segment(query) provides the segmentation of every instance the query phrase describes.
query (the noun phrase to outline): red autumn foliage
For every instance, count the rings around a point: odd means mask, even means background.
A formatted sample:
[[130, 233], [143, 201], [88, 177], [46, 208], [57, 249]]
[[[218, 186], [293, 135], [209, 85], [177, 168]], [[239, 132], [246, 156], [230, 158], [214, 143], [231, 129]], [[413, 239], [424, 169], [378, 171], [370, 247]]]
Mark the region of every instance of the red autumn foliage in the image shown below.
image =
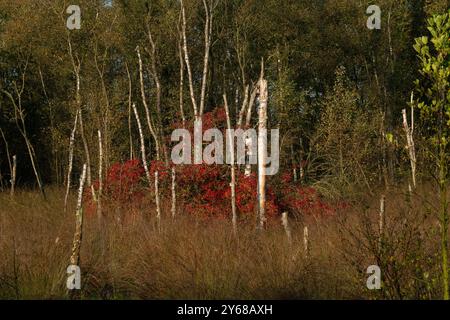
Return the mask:
[[[182, 212], [203, 217], [227, 218], [231, 212], [231, 194], [229, 165], [210, 165], [204, 164], [194, 165], [181, 165], [176, 167], [177, 201], [182, 207]], [[120, 207], [122, 209], [132, 209], [143, 204], [144, 199], [148, 202], [154, 202], [154, 184], [152, 179], [149, 187], [141, 161], [135, 158], [124, 163], [115, 163], [108, 170], [105, 178], [103, 190], [104, 206]], [[294, 214], [302, 215], [328, 216], [335, 213], [335, 208], [323, 201], [315, 189], [294, 183], [290, 172], [282, 173], [278, 183], [273, 184], [272, 179], [268, 178], [266, 194], [266, 213], [269, 218], [274, 217], [284, 211], [288, 211]], [[241, 218], [253, 217], [257, 208], [257, 176], [253, 173], [247, 178], [240, 170], [236, 170], [236, 207]], [[150, 176], [153, 180], [155, 171], [159, 173], [160, 196], [170, 202], [171, 166], [161, 161], [150, 161], [149, 166]], [[226, 115], [223, 108], [217, 108], [202, 117], [202, 127], [204, 131], [210, 128], [218, 128], [223, 131], [225, 129]], [[95, 205], [90, 191], [86, 193], [85, 201], [90, 212], [95, 211]], [[191, 121], [186, 129], [193, 133], [193, 125]], [[94, 182], [94, 189], [98, 190], [98, 182]], [[181, 128], [180, 124], [175, 124], [174, 128]]]

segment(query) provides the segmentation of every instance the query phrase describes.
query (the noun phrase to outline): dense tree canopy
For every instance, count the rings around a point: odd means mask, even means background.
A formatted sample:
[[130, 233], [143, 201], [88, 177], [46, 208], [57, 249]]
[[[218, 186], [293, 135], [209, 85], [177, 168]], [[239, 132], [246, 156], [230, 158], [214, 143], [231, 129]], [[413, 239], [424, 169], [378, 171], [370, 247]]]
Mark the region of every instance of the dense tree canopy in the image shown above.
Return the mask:
[[[265, 76], [269, 82], [269, 121], [272, 128], [278, 127], [281, 131], [282, 166], [286, 167], [314, 159], [322, 163], [336, 158], [322, 154], [336, 151], [335, 136], [325, 141], [323, 134], [335, 120], [342, 125], [335, 128], [354, 144], [368, 136], [375, 142], [369, 147], [384, 153], [385, 167], [391, 180], [398, 173], [394, 168], [395, 163], [402, 160], [393, 148], [386, 146], [383, 136], [395, 133], [401, 123], [401, 109], [405, 107], [417, 75], [418, 64], [413, 47], [414, 38], [425, 32], [425, 18], [433, 13], [446, 11], [448, 1], [381, 0], [377, 2], [382, 11], [381, 30], [369, 30], [366, 26], [368, 1], [350, 0], [281, 1], [275, 0], [185, 1], [186, 35], [194, 96], [200, 99], [205, 52], [205, 20], [211, 23], [209, 57], [205, 88], [205, 113], [221, 105], [223, 92], [228, 95], [233, 119], [237, 118], [247, 90], [250, 96], [260, 73], [262, 59], [265, 65]], [[76, 1], [81, 9], [81, 30], [66, 29], [68, 1], [3, 0], [0, 5], [0, 123], [4, 136], [0, 144], [0, 164], [3, 184], [8, 180], [7, 142], [9, 155], [17, 154], [19, 161], [19, 183], [34, 183], [32, 167], [24, 139], [20, 132], [16, 102], [24, 117], [24, 127], [35, 154], [38, 170], [45, 182], [63, 184], [65, 177], [70, 134], [78, 107], [82, 110], [85, 143], [75, 143], [75, 172], [79, 171], [88, 151], [94, 163], [97, 156], [97, 129], [103, 132], [107, 165], [130, 158], [130, 151], [137, 157], [139, 148], [137, 128], [130, 104], [135, 102], [143, 120], [144, 114], [137, 47], [142, 58], [144, 92], [158, 139], [164, 144], [174, 124], [193, 120], [194, 116], [183, 48], [181, 2], [173, 0], [141, 1], [115, 1], [84, 0]], [[365, 183], [372, 183], [371, 173], [377, 175], [380, 157], [365, 154], [357, 158], [360, 172], [371, 171]], [[349, 134], [340, 120], [346, 111], [352, 113], [351, 118], [360, 125]], [[156, 148], [150, 134], [146, 130], [145, 138], [150, 147], [150, 158], [156, 158]], [[321, 166], [311, 165], [310, 178], [326, 174]], [[344, 87], [335, 85], [336, 75], [343, 73], [346, 82]], [[77, 72], [80, 80], [79, 95], [77, 100]], [[357, 130], [373, 130], [360, 135]], [[180, 91], [180, 72], [184, 74]]]

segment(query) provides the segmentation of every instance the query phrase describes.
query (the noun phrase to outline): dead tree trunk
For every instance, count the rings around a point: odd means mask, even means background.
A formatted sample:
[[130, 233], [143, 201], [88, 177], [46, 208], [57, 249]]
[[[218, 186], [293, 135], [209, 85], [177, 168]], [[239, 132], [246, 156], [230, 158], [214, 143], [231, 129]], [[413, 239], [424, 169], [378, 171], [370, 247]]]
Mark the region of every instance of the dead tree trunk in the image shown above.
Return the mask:
[[77, 126], [78, 118], [78, 110], [77, 110], [75, 115], [74, 126], [71, 132], [69, 143], [69, 160], [68, 165], [66, 190], [64, 204], [64, 210], [66, 213], [67, 207], [68, 197], [69, 195], [71, 183], [71, 178], [73, 166], [73, 159], [74, 149], [75, 135]]
[[287, 212], [283, 212], [282, 215], [282, 225], [284, 228], [287, 238], [289, 244], [293, 243], [292, 242], [292, 238], [291, 231], [288, 220], [288, 214]]
[[309, 238], [309, 234], [308, 227], [306, 226], [304, 226], [303, 233], [303, 240], [304, 250], [305, 258], [309, 258], [310, 253]]
[[258, 119], [259, 117], [258, 126], [258, 199], [259, 228], [262, 229], [265, 227], [266, 219], [265, 213], [266, 195], [265, 184], [266, 186], [266, 177], [265, 172], [267, 145], [267, 106], [268, 94], [267, 81], [261, 78], [259, 86], [259, 102]]
[[234, 139], [233, 135], [231, 131], [231, 123], [228, 104], [226, 94], [223, 95], [224, 102], [227, 121], [228, 137], [227, 141], [229, 142], [228, 148], [228, 152], [230, 152], [231, 166], [231, 181], [230, 185], [231, 189], [231, 197], [232, 217], [232, 221], [233, 231], [236, 235], [237, 231], [237, 218], [236, 205], [235, 182], [235, 170], [234, 143]]
[[410, 160], [412, 180], [412, 185], [414, 189], [416, 186], [416, 161], [415, 146], [413, 138], [414, 124], [414, 120], [413, 97], [413, 93], [411, 96], [411, 127], [410, 129], [408, 123], [407, 118], [406, 109], [402, 110], [403, 123], [403, 127], [405, 132], [407, 143], [407, 148]]

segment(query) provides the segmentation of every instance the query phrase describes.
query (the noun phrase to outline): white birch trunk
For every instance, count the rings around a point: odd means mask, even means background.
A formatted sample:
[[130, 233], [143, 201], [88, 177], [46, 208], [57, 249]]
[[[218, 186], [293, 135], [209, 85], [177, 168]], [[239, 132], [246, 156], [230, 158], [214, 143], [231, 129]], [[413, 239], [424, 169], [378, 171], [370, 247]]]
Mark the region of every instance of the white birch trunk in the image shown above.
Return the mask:
[[82, 174], [80, 178], [80, 181], [78, 193], [78, 197], [76, 209], [76, 225], [72, 247], [71, 255], [70, 260], [70, 264], [78, 266], [80, 259], [80, 251], [82, 239], [83, 215], [82, 207], [83, 191], [86, 177], [87, 165], [88, 164], [84, 164]]
[[99, 159], [98, 178], [99, 182], [98, 191], [97, 210], [98, 220], [100, 221], [102, 217], [102, 202], [103, 182], [103, 147], [101, 131], [99, 130], [98, 129], [98, 133], [99, 153]]
[[82, 110], [80, 107], [79, 112], [79, 121], [80, 131], [83, 143], [85, 153], [87, 169], [87, 175], [86, 177], [88, 186], [90, 187], [92, 196], [94, 201], [97, 201], [95, 191], [92, 184], [91, 171], [91, 165], [90, 154], [89, 145], [88, 145], [84, 130], [83, 118], [82, 114]]
[[227, 121], [228, 133], [228, 138], [227, 140], [229, 144], [228, 149], [230, 153], [231, 165], [231, 180], [230, 184], [231, 190], [231, 197], [232, 217], [232, 221], [233, 231], [236, 235], [237, 231], [237, 218], [236, 205], [235, 182], [235, 169], [234, 144], [234, 140], [233, 136], [231, 132], [231, 123], [228, 104], [227, 99], [225, 93], [223, 96], [224, 102]]
[[172, 202], [171, 208], [172, 218], [175, 218], [176, 212], [176, 172], [174, 167], [172, 167], [171, 172], [172, 184], [171, 184]]
[[186, 30], [186, 15], [185, 11], [184, 2], [183, 0], [180, 0], [181, 7], [182, 25], [183, 48], [186, 67], [188, 75], [188, 79], [190, 94], [191, 99], [194, 113], [194, 117], [197, 118], [199, 115], [197, 107], [197, 103], [195, 97], [194, 89], [193, 85], [192, 72], [189, 57], [187, 41]]
[[144, 83], [143, 76], [143, 68], [141, 56], [139, 46], [136, 49], [138, 57], [139, 65], [140, 89], [141, 87], [141, 96], [145, 111], [146, 115], [147, 124], [150, 132], [155, 142], [156, 157], [159, 162], [160, 159], [160, 147], [158, 137], [153, 125], [151, 119], [149, 108], [146, 100]]
[[[256, 98], [257, 90], [259, 86], [258, 85], [253, 89], [248, 105], [245, 127], [249, 128], [251, 123], [251, 119], [254, 102]], [[249, 156], [252, 156], [252, 143], [253, 143], [252, 139], [247, 139], [246, 142], [246, 147], [248, 151]], [[245, 172], [244, 173], [246, 177], [250, 176], [252, 170], [250, 162], [248, 161], [245, 168]]]
[[145, 142], [141, 123], [137, 109], [135, 104], [134, 102], [132, 106], [135, 116], [138, 127], [139, 135], [140, 139], [141, 153], [142, 162], [146, 176], [149, 186], [151, 185], [151, 179], [147, 163], [145, 147]]
[[64, 212], [66, 212], [67, 208], [68, 197], [69, 195], [71, 183], [71, 178], [73, 166], [73, 159], [74, 149], [75, 135], [77, 126], [78, 118], [78, 110], [77, 110], [75, 115], [74, 126], [71, 132], [69, 143], [69, 158], [67, 175], [66, 184], [66, 189], [64, 203]]
[[160, 206], [159, 187], [159, 175], [158, 171], [155, 171], [154, 176], [155, 174], [155, 179], [154, 183], [155, 187], [155, 196], [156, 212], [158, 231], [161, 231], [161, 211]]
[[267, 149], [267, 102], [268, 96], [267, 85], [267, 81], [261, 78], [260, 83], [260, 95], [259, 99], [260, 103], [258, 113], [258, 119], [259, 117], [258, 126], [258, 199], [259, 228], [263, 229], [265, 225], [266, 221], [265, 211], [266, 197], [266, 178], [265, 171], [266, 159], [265, 157]]

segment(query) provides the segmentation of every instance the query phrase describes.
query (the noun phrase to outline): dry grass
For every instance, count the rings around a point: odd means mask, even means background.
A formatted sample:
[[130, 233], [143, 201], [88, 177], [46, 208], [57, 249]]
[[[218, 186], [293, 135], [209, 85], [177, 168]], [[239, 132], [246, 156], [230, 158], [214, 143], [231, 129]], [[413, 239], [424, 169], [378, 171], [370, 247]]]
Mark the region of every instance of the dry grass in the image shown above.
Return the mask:
[[[151, 207], [136, 213], [135, 218], [120, 222], [114, 218], [115, 210], [107, 211], [108, 218], [100, 225], [94, 217], [85, 219], [81, 258], [82, 282], [82, 298], [87, 299], [305, 299], [414, 298], [416, 283], [401, 285], [402, 297], [388, 296], [390, 283], [380, 292], [369, 292], [365, 286], [365, 269], [369, 264], [386, 263], [386, 268], [393, 268], [389, 259], [400, 259], [402, 250], [417, 250], [411, 253], [428, 260], [428, 255], [420, 256], [431, 247], [427, 244], [420, 248], [406, 246], [401, 236], [412, 226], [392, 227], [386, 246], [400, 246], [395, 250], [389, 251], [394, 258], [384, 256], [379, 261], [371, 248], [371, 242], [376, 241], [376, 233], [367, 232], [367, 225], [376, 225], [377, 200], [358, 209], [348, 210], [335, 217], [322, 220], [292, 221], [293, 243], [289, 245], [281, 225], [275, 223], [263, 233], [257, 232], [253, 226], [240, 225], [238, 239], [232, 235], [230, 223], [226, 221], [205, 221], [179, 214], [174, 222], [169, 216], [169, 210], [164, 210], [161, 234], [157, 231]], [[45, 203], [37, 192], [19, 191], [13, 200], [7, 194], [0, 194], [0, 299], [66, 299], [66, 268], [68, 264], [74, 228], [73, 207], [64, 214], [62, 191], [49, 189], [49, 199]], [[307, 260], [303, 251], [303, 226], [306, 222], [309, 226], [311, 253]], [[406, 202], [396, 199], [399, 204], [395, 209], [387, 205], [393, 220], [405, 208], [411, 208]], [[396, 272], [407, 277], [401, 280], [410, 280], [409, 266]], [[433, 297], [440, 293], [431, 287], [423, 298]], [[437, 269], [434, 261], [429, 266]], [[396, 202], [388, 198], [388, 204]]]

